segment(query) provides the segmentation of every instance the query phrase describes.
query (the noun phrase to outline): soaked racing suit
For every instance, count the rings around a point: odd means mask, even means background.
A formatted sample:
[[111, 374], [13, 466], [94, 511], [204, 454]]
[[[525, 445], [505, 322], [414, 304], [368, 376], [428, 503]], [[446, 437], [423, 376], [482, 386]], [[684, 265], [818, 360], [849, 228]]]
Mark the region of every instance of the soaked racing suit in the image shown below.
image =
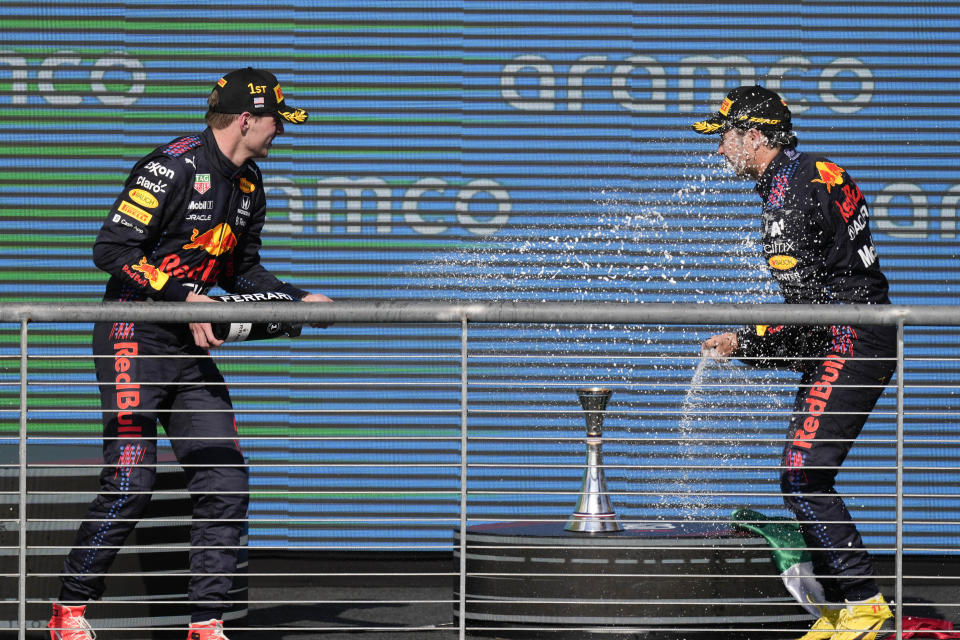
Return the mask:
[[[65, 560], [61, 602], [99, 599], [104, 590], [104, 576], [120, 547], [147, 507], [155, 479], [157, 421], [161, 423], [186, 474], [194, 506], [191, 537], [189, 597], [195, 622], [220, 617], [227, 602], [246, 516], [249, 481], [237, 437], [231, 401], [224, 380], [207, 351], [196, 346], [187, 325], [119, 322], [95, 324], [93, 343], [104, 421], [103, 451], [105, 466], [100, 475], [101, 487], [77, 533], [76, 544]], [[260, 233], [265, 221], [265, 196], [259, 168], [251, 161], [237, 168], [220, 151], [210, 128], [198, 135], [178, 138], [148, 154], [135, 165], [98, 235], [94, 247], [94, 263], [110, 274], [103, 300], [135, 302], [185, 300], [190, 290], [203, 294], [216, 284], [231, 293], [280, 291], [300, 300], [306, 292], [278, 280], [259, 263]]]
[[[878, 593], [869, 556], [842, 498], [834, 488], [835, 476], [896, 367], [896, 328], [892, 326], [784, 326], [743, 327], [737, 332], [738, 350], [734, 355], [750, 365], [791, 368], [803, 372], [787, 433], [781, 482], [785, 503], [795, 513], [812, 556], [814, 569], [830, 601], [863, 600]], [[887, 281], [881, 271], [868, 224], [868, 209], [861, 191], [845, 171], [827, 159], [791, 150], [781, 150], [757, 182], [756, 189], [763, 201], [762, 224], [762, 253], [787, 303], [838, 303], [889, 304]]]

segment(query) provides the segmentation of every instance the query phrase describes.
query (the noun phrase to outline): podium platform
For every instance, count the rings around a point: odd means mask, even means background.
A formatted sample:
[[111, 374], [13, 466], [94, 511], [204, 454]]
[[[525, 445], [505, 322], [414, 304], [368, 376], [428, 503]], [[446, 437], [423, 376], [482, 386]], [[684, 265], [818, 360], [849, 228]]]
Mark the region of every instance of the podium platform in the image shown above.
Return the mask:
[[[767, 630], [806, 629], [812, 618], [787, 594], [765, 539], [721, 524], [686, 522], [624, 523], [624, 532], [584, 534], [566, 531], [562, 522], [551, 523], [518, 521], [483, 524], [466, 528], [466, 600], [464, 616], [471, 635], [507, 638], [670, 637], [674, 632], [690, 638], [692, 633], [737, 629], [737, 638], [762, 637]], [[459, 620], [458, 602], [453, 615]], [[455, 536], [459, 550], [460, 531]]]

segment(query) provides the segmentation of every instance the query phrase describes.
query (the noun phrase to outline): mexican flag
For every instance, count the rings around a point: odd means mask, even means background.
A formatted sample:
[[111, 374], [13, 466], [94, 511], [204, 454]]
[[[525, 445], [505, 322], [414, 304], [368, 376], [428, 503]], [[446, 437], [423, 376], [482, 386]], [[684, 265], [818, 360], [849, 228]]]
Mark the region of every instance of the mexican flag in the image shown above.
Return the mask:
[[[787, 591], [806, 609], [816, 618], [821, 617], [821, 608], [827, 605], [822, 587], [815, 577], [809, 553], [806, 549], [806, 544], [795, 521], [783, 518], [772, 518], [751, 509], [738, 509], [731, 516], [731, 522], [734, 528], [744, 530], [762, 536], [770, 545], [775, 566], [779, 571]], [[833, 607], [838, 608], [843, 604], [837, 603]]]
[[[770, 546], [775, 564], [789, 593], [816, 618], [821, 616], [821, 607], [836, 608], [844, 606], [840, 603], [827, 603], [822, 587], [815, 577], [809, 553], [796, 521], [784, 518], [772, 518], [751, 509], [738, 509], [731, 516], [731, 524], [736, 528], [762, 536]], [[953, 622], [937, 619], [902, 616], [903, 638], [923, 638], [960, 639], [960, 633], [953, 632]], [[889, 640], [897, 635], [893, 633], [882, 640]]]

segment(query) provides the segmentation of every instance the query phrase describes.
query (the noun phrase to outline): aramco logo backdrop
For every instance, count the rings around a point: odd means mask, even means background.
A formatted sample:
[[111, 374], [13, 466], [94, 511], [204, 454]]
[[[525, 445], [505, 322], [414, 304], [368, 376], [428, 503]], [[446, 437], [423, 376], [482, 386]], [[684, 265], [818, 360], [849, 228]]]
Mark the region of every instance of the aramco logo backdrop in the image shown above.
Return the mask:
[[[134, 160], [165, 141], [202, 130], [206, 95], [223, 72], [248, 65], [276, 72], [290, 101], [310, 111], [309, 122], [287, 130], [261, 165], [269, 198], [262, 261], [286, 280], [337, 299], [546, 300], [684, 302], [778, 302], [760, 254], [758, 203], [748, 184], [725, 175], [711, 139], [691, 132], [690, 122], [716, 109], [729, 88], [754, 81], [781, 92], [793, 111], [802, 150], [821, 152], [855, 179], [867, 202], [878, 255], [891, 283], [895, 303], [954, 304], [960, 291], [956, 242], [960, 184], [955, 167], [960, 137], [956, 71], [960, 66], [960, 10], [955, 2], [895, 6], [851, 17], [848, 6], [738, 2], [710, 7], [665, 3], [488, 1], [374, 2], [312, 1], [274, 7], [268, 23], [254, 7], [211, 16], [180, 0], [157, 4], [42, 2], [4, 5], [0, 59], [0, 301], [94, 301], [102, 295], [105, 277], [89, 260], [92, 241]], [[459, 335], [449, 327], [374, 327], [343, 325], [293, 338], [232, 347], [218, 356], [233, 393], [258, 495], [252, 502], [251, 543], [335, 546], [448, 544], [459, 506]], [[469, 345], [485, 354], [472, 371], [471, 423], [478, 454], [501, 468], [471, 470], [471, 518], [566, 517], [579, 480], [555, 465], [580, 463], [581, 449], [563, 445], [580, 430], [568, 388], [587, 380], [618, 384], [605, 435], [629, 444], [649, 432], [675, 435], [699, 342], [715, 327], [476, 327]], [[30, 433], [98, 439], [100, 430], [85, 323], [34, 328], [40, 376], [56, 389], [36, 395]], [[925, 386], [907, 394], [907, 434], [937, 441], [953, 431], [958, 399], [941, 389], [958, 379], [953, 365], [926, 360], [957, 341], [954, 329], [908, 335], [911, 375]], [[738, 458], [721, 449], [697, 452], [707, 460], [775, 460], [777, 452], [759, 442], [783, 437], [780, 415], [790, 398], [732, 395], [727, 419], [696, 425], [722, 445], [747, 434], [757, 437]], [[674, 515], [684, 506], [628, 491], [637, 473], [617, 470], [608, 477], [620, 514]], [[891, 464], [894, 399], [885, 395], [857, 455]], [[609, 445], [607, 463], [654, 468], [684, 451]], [[759, 481], [750, 472], [719, 468], [697, 479], [718, 492]], [[910, 479], [934, 497], [957, 483], [954, 472]], [[189, 211], [200, 244], [217, 235], [204, 204]], [[884, 477], [867, 469], [848, 477], [854, 491], [870, 497]], [[908, 452], [956, 469], [952, 452], [920, 444]], [[910, 503], [920, 518], [958, 520], [935, 505], [936, 497]], [[854, 508], [884, 514], [890, 503], [883, 496], [862, 498]], [[658, 488], [689, 487], [693, 479], [663, 471]], [[937, 524], [916, 535], [932, 546], [950, 540]], [[543, 435], [539, 443], [498, 441], [503, 432]], [[410, 524], [360, 527], [336, 520], [383, 522], [394, 516]], [[0, 433], [17, 434], [16, 415], [0, 413]], [[150, 202], [158, 182], [138, 185], [135, 202]], [[2, 406], [17, 406], [16, 385], [0, 389]], [[0, 332], [0, 347], [16, 349], [16, 330]], [[888, 532], [877, 526], [865, 533], [885, 543]], [[747, 377], [741, 388], [754, 391], [763, 380]], [[868, 219], [850, 210], [851, 230]]]

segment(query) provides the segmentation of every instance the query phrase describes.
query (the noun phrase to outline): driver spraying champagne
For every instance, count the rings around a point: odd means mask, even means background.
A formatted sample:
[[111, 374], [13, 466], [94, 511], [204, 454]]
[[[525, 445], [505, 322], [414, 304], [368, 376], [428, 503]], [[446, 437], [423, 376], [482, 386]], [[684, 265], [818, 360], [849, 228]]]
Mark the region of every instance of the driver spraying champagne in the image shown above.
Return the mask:
[[[893, 615], [875, 581], [871, 558], [844, 502], [835, 489], [835, 476], [896, 368], [896, 328], [892, 326], [802, 325], [758, 325], [716, 335], [702, 343], [702, 353], [718, 358], [734, 357], [752, 366], [789, 368], [802, 373], [785, 439], [780, 483], [784, 502], [794, 514], [827, 600], [817, 603], [820, 617], [801, 640], [873, 640], [894, 628]], [[760, 230], [762, 255], [787, 304], [889, 304], [888, 288], [870, 232], [868, 207], [863, 194], [844, 168], [825, 157], [798, 151], [789, 108], [778, 94], [760, 86], [741, 86], [728, 94], [714, 115], [692, 125], [697, 133], [717, 136], [717, 150], [735, 176], [755, 181], [754, 189], [761, 200]]]

